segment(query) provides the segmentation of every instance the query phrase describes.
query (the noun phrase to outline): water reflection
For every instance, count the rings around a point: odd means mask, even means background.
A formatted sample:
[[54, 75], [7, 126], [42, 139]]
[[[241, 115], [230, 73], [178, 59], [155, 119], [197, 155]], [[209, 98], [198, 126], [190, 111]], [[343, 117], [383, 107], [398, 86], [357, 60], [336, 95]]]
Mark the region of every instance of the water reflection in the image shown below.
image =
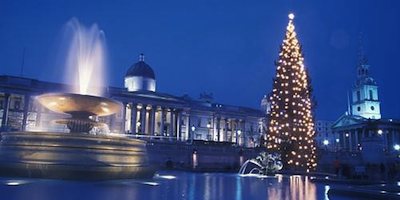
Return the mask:
[[238, 176], [236, 178], [236, 200], [241, 200], [242, 198], [242, 191], [241, 182], [241, 178], [242, 177]]
[[6, 179], [0, 180], [3, 184], [0, 185], [0, 195], [6, 199], [103, 199], [144, 199], [148, 200], [157, 199], [187, 199], [191, 200], [202, 199], [233, 199], [237, 200], [248, 199], [296, 199], [303, 200], [326, 199], [326, 192], [327, 188], [323, 185], [312, 183], [308, 177], [279, 175], [272, 177], [242, 177], [235, 174], [211, 173], [197, 173], [164, 171], [159, 173], [151, 180], [122, 180], [116, 181], [94, 182], [61, 181], [49, 180], [28, 180], [29, 184], [21, 184], [16, 187], [10, 187], [7, 183], [11, 183], [18, 182]]

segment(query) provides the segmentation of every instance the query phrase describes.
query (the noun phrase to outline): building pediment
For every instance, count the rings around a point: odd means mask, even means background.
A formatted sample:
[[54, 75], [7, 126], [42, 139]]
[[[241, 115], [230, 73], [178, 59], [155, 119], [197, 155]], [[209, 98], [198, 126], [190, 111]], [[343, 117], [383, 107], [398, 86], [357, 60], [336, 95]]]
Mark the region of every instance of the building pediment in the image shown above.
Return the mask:
[[332, 129], [343, 127], [351, 126], [353, 125], [357, 125], [363, 122], [365, 120], [362, 117], [353, 115], [343, 115], [332, 125]]

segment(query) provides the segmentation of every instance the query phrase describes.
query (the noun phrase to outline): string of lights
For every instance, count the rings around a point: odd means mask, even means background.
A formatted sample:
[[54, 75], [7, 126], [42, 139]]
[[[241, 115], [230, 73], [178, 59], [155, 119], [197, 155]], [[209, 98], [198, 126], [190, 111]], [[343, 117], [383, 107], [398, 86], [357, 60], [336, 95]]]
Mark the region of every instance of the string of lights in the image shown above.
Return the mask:
[[271, 111], [269, 117], [269, 126], [267, 138], [267, 150], [280, 153], [284, 164], [284, 169], [306, 170], [308, 171], [316, 169], [316, 160], [314, 138], [315, 133], [314, 128], [314, 120], [312, 112], [311, 89], [307, 71], [304, 65], [304, 58], [302, 52], [301, 45], [298, 40], [293, 21], [294, 19], [294, 14], [289, 14], [289, 21], [276, 65], [276, 76], [273, 83], [273, 89], [270, 97]]

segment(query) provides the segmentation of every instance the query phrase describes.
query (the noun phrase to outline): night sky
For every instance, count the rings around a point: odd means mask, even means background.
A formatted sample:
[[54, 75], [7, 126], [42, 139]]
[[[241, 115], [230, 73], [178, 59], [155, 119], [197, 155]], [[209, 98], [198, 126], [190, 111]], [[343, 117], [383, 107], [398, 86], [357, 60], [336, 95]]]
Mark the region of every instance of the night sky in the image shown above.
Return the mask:
[[39, 0], [34, 1], [16, 0], [0, 0], [0, 74], [20, 76], [23, 49], [26, 49], [25, 62], [23, 76], [46, 81], [60, 82], [63, 69], [57, 60], [62, 49], [62, 32], [65, 25], [73, 16], [86, 25], [97, 23], [106, 35], [109, 56], [107, 77], [109, 85], [122, 87], [124, 75], [129, 66], [138, 61], [138, 54], [143, 52], [146, 57], [145, 61], [152, 66], [156, 74], [157, 84], [157, 91], [164, 92], [180, 96], [186, 94], [197, 98], [202, 91], [212, 92], [216, 100], [221, 103], [254, 107], [258, 108], [262, 97], [271, 90], [275, 70], [274, 61], [278, 57], [279, 47], [283, 39], [289, 12], [294, 12], [296, 29], [305, 54], [305, 62], [310, 71], [315, 95], [318, 102], [316, 119], [335, 120], [346, 111], [347, 91], [351, 90], [356, 78], [357, 53], [359, 44], [359, 32], [364, 34], [364, 50], [371, 66], [371, 72], [379, 86], [382, 114], [384, 118], [400, 118], [400, 96], [399, 91], [400, 65], [398, 60], [400, 53], [400, 1], [361, 1], [338, 0], [332, 1], [306, 1], [225, 0], [139, 1], [129, 0], [125, 1]]

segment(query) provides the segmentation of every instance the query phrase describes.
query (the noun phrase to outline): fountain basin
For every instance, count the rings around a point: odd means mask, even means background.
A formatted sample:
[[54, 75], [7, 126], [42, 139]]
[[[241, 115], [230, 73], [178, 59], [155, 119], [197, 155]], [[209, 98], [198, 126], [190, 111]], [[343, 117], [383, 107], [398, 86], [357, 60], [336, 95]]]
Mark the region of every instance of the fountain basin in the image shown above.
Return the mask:
[[120, 102], [110, 99], [102, 97], [86, 95], [77, 94], [69, 93], [48, 93], [36, 97], [40, 104], [52, 111], [60, 113], [65, 113], [73, 115], [83, 115], [84, 117], [91, 116], [105, 116], [110, 115], [119, 111], [122, 106]]
[[78, 133], [80, 132], [87, 133], [95, 126], [99, 127], [105, 125], [97, 122], [89, 117], [94, 116], [105, 116], [113, 114], [119, 112], [123, 105], [119, 102], [108, 98], [95, 96], [77, 94], [69, 93], [48, 93], [36, 97], [37, 101], [42, 105], [53, 112], [69, 114], [71, 115], [71, 118], [63, 119], [58, 119], [54, 121], [57, 123], [64, 124], [68, 127], [71, 132]]
[[0, 176], [61, 179], [96, 180], [124, 179], [139, 178], [151, 178], [155, 171], [149, 164], [146, 149], [146, 142], [144, 141], [125, 137], [96, 135], [40, 132], [5, 132], [1, 134], [0, 157]]

